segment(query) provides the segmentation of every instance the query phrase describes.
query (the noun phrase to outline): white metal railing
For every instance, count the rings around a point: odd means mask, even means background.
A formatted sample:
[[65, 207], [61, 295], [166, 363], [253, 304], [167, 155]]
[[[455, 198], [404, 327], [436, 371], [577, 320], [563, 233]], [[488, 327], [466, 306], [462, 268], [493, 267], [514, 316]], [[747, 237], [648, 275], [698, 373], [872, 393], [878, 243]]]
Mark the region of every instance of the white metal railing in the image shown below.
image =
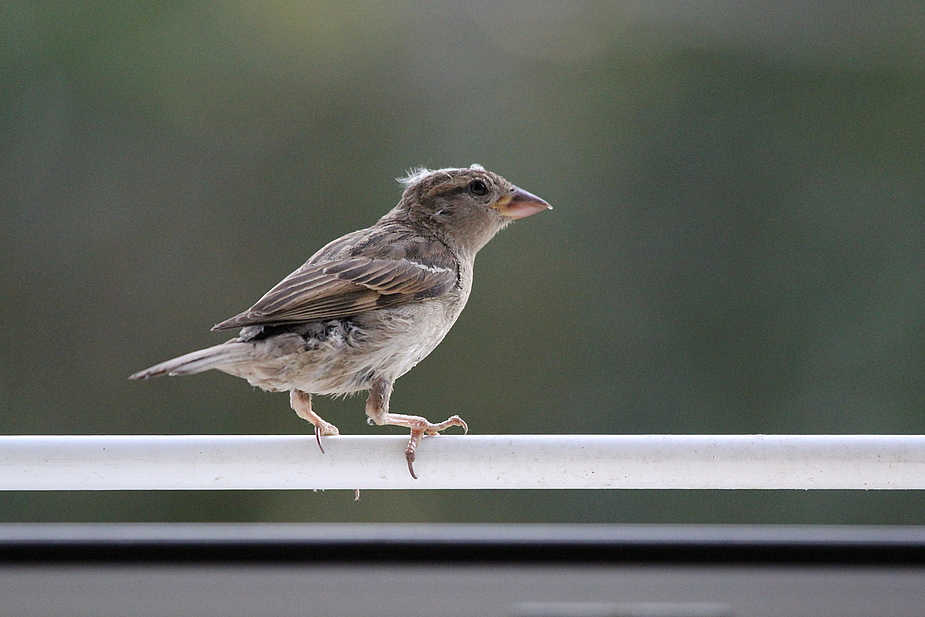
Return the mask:
[[879, 435], [449, 435], [425, 438], [419, 447], [415, 467], [419, 480], [410, 478], [404, 455], [407, 436], [324, 436], [325, 454], [320, 451], [313, 436], [210, 435], [206, 436], [0, 436], [0, 490], [160, 490], [249, 489], [737, 489], [925, 489], [925, 436]]

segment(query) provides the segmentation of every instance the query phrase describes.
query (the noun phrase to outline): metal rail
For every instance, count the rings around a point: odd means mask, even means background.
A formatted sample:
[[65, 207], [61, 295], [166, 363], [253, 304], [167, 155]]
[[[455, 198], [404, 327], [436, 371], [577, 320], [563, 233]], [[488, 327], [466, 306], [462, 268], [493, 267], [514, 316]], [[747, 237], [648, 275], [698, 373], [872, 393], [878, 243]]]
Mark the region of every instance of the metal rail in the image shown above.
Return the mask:
[[0, 490], [219, 490], [242, 489], [852, 489], [925, 489], [925, 436], [871, 435], [445, 435], [423, 439], [415, 465], [419, 480], [409, 477], [404, 455], [405, 436], [336, 436], [323, 438], [325, 453], [320, 452], [313, 436], [208, 435], [204, 436], [4, 436], [0, 437]]

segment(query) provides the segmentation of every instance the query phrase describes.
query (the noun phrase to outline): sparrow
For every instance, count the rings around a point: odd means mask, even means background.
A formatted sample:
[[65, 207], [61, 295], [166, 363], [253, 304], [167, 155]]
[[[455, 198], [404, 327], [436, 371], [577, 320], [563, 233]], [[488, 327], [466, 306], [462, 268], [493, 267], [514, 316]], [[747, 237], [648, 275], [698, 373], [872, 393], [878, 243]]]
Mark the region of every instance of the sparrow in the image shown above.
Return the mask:
[[457, 415], [435, 424], [420, 416], [392, 413], [388, 406], [394, 382], [434, 350], [455, 323], [471, 294], [475, 254], [496, 234], [513, 221], [552, 208], [547, 202], [476, 164], [466, 168], [416, 169], [400, 180], [405, 188], [398, 204], [370, 227], [350, 233], [327, 244], [245, 311], [214, 326], [211, 330], [241, 329], [238, 336], [220, 344], [172, 359], [131, 375], [130, 379], [194, 374], [213, 369], [246, 379], [250, 384], [272, 392], [289, 391], [292, 410], [313, 425], [316, 440], [323, 453], [321, 436], [340, 434], [337, 428], [312, 410], [312, 394], [341, 395], [369, 391], [365, 409], [370, 424], [403, 426], [410, 429], [410, 440], [405, 451], [409, 472], [417, 480], [413, 465], [418, 444], [424, 435], [434, 435], [456, 425], [468, 433], [468, 425]]

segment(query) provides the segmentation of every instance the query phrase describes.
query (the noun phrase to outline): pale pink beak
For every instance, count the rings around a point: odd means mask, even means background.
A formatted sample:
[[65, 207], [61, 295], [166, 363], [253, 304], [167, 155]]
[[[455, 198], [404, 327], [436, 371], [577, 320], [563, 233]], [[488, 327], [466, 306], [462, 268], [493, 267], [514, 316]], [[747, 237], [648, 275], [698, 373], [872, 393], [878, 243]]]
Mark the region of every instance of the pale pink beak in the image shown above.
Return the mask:
[[542, 199], [526, 191], [515, 186], [512, 191], [499, 200], [493, 207], [496, 208], [501, 215], [513, 219], [517, 219], [526, 217], [548, 209], [552, 209], [552, 206]]

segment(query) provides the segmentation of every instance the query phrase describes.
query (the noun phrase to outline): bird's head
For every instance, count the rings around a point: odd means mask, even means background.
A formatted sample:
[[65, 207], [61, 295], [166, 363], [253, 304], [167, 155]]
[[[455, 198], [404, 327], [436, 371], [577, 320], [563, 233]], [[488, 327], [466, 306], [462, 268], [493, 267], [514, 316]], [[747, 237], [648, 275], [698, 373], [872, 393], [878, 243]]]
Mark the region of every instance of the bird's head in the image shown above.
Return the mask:
[[400, 202], [390, 214], [411, 224], [422, 226], [456, 248], [475, 254], [500, 230], [515, 219], [526, 217], [552, 207], [540, 198], [515, 186], [502, 177], [485, 169], [478, 164], [467, 168], [452, 168], [436, 170], [417, 169], [400, 180], [406, 187]]

